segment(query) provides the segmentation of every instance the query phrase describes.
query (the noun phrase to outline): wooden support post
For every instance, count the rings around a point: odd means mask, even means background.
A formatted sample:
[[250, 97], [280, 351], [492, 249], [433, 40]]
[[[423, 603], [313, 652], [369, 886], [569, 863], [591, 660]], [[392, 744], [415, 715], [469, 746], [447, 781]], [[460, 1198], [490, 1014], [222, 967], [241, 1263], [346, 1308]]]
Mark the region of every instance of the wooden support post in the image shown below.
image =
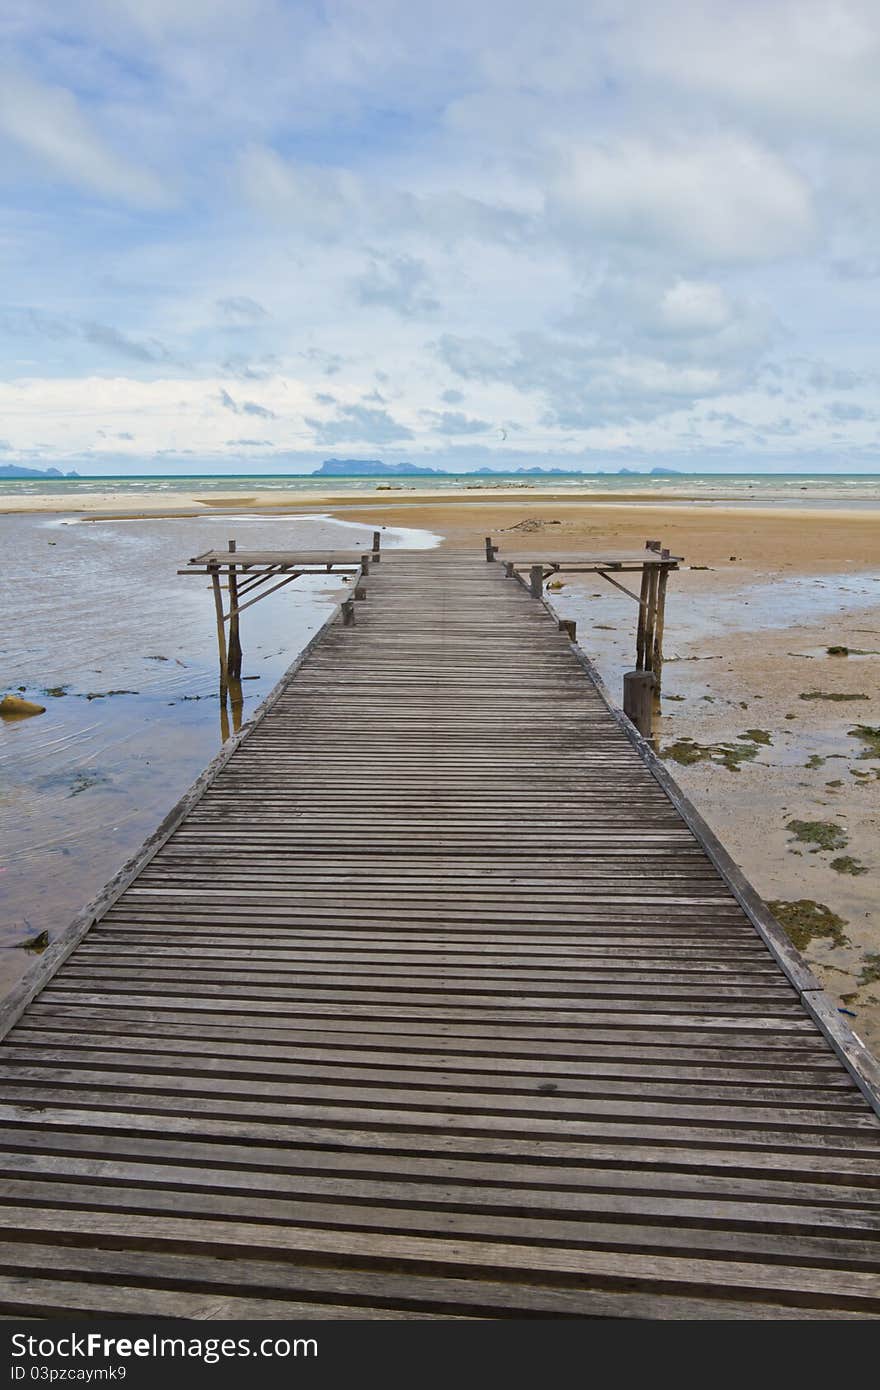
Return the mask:
[[626, 715], [644, 738], [651, 738], [653, 729], [653, 696], [654, 678], [652, 672], [636, 670], [624, 673], [623, 688], [623, 708]]
[[543, 565], [534, 565], [530, 567], [530, 589], [533, 597], [540, 598], [543, 596]]
[[372, 562], [377, 565], [380, 561], [381, 531], [374, 531], [372, 541]]
[[354, 599], [358, 601], [366, 600], [367, 594], [366, 588], [362, 583], [358, 583], [355, 588], [354, 593]]
[[636, 669], [640, 671], [646, 668], [646, 648], [645, 639], [649, 584], [649, 577], [647, 564], [642, 566], [636, 646]]
[[361, 572], [363, 576], [367, 576], [369, 574], [370, 564], [370, 556], [368, 552], [361, 555]]
[[[228, 584], [230, 603], [228, 651], [228, 672], [230, 681], [239, 680], [241, 675], [242, 655], [240, 640], [238, 600], [238, 585], [236, 569], [235, 565], [230, 565], [229, 570]], [[227, 542], [230, 553], [236, 552], [236, 542], [233, 538]]]
[[503, 562], [504, 568], [504, 577], [507, 579], [514, 577], [514, 571], [515, 567], [513, 562]]
[[667, 567], [657, 567], [658, 571], [656, 595], [656, 608], [651, 667], [654, 677], [654, 685], [653, 689], [655, 708], [659, 710], [662, 678], [663, 654], [662, 650], [665, 616], [665, 604], [668, 575]]
[[342, 605], [343, 626], [355, 625], [355, 617], [354, 600], [349, 597]]
[[657, 603], [658, 566], [650, 563], [646, 567], [648, 574], [647, 597], [647, 610], [645, 619], [644, 648], [644, 670], [653, 671], [653, 661]]
[[226, 639], [224, 623], [223, 604], [219, 573], [219, 566], [215, 561], [207, 565], [212, 581], [214, 596], [218, 638], [220, 673], [220, 688], [221, 704], [225, 704], [228, 681], [228, 665]]
[[566, 619], [562, 618], [558, 620], [559, 631], [566, 633], [571, 642], [576, 642], [576, 621], [571, 619]]
[[493, 544], [491, 536], [487, 536], [485, 539], [485, 544], [486, 558], [487, 562], [494, 562], [498, 547]]

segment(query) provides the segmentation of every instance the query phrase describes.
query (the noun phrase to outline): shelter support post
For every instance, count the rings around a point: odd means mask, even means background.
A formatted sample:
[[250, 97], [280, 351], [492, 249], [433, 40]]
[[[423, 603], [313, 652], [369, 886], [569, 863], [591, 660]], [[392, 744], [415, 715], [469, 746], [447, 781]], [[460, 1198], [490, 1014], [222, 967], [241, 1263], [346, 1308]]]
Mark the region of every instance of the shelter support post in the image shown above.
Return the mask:
[[223, 603], [219, 573], [219, 565], [215, 562], [208, 564], [208, 571], [211, 577], [214, 597], [217, 626], [220, 670], [220, 690], [221, 704], [225, 703], [228, 683], [228, 661], [223, 609]]
[[[230, 603], [228, 653], [228, 673], [230, 680], [240, 681], [242, 662], [242, 652], [240, 640], [237, 570], [235, 564], [230, 564], [228, 574], [228, 586]], [[236, 543], [234, 539], [230, 539], [227, 544], [231, 553], [236, 552]]]

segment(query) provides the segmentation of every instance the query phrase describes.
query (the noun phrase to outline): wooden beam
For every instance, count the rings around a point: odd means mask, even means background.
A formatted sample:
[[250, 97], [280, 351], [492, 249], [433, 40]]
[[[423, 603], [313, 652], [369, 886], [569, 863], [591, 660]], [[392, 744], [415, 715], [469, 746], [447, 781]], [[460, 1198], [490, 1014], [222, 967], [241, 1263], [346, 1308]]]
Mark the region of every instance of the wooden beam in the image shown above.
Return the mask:
[[638, 596], [610, 576], [606, 570], [597, 570], [596, 573], [610, 584], [631, 598], [637, 603], [642, 604], [643, 600]]

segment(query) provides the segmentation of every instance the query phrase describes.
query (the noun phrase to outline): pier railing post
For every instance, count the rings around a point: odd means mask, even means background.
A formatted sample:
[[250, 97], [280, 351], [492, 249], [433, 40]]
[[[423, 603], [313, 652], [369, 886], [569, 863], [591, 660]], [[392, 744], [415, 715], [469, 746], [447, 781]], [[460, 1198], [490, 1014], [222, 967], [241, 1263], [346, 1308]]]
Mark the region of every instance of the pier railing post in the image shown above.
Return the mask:
[[374, 531], [372, 539], [372, 552], [371, 559], [374, 564], [379, 564], [381, 557], [380, 553], [381, 537], [381, 531]]
[[346, 626], [354, 625], [356, 620], [355, 617], [354, 601], [353, 597], [344, 601], [342, 605], [342, 611], [343, 625]]
[[486, 536], [485, 540], [486, 562], [494, 562], [497, 551], [499, 547], [497, 545], [493, 544], [491, 536]]
[[533, 597], [540, 598], [543, 596], [543, 565], [534, 565], [530, 567], [530, 590]]

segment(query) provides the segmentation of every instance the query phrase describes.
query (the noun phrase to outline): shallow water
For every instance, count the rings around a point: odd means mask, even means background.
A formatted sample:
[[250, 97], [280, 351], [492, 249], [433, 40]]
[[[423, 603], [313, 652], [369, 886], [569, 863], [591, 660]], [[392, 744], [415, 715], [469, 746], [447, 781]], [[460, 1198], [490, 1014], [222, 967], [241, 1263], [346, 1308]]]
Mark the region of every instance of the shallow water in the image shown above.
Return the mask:
[[[373, 528], [326, 517], [267, 519], [194, 518], [94, 524], [62, 517], [0, 516], [6, 595], [0, 645], [1, 693], [16, 692], [47, 706], [45, 715], [0, 722], [0, 881], [3, 905], [0, 921], [0, 991], [10, 986], [32, 959], [22, 946], [45, 930], [55, 935], [136, 849], [215, 754], [221, 742], [215, 618], [210, 586], [200, 577], [176, 575], [186, 558], [236, 539], [240, 548], [370, 549]], [[244, 719], [254, 710], [329, 614], [344, 585], [330, 576], [303, 577], [249, 609], [242, 617]], [[427, 532], [385, 528], [383, 546], [432, 546], [438, 539]]]
[[[880, 602], [880, 579], [872, 574], [829, 574], [767, 578], [744, 584], [729, 585], [723, 575], [719, 587], [708, 587], [705, 573], [683, 570], [670, 576], [666, 605], [663, 682], [666, 693], [676, 694], [685, 673], [675, 671], [678, 661], [688, 661], [687, 686], [693, 692], [702, 667], [697, 663], [730, 657], [750, 632], [777, 631], [781, 634], [806, 623], [818, 624], [863, 611], [867, 614]], [[623, 673], [635, 665], [636, 603], [606, 586], [598, 576], [563, 576], [563, 589], [546, 594], [561, 617], [577, 621], [579, 641], [599, 668], [616, 704], [621, 702]], [[880, 629], [872, 619], [864, 633], [863, 648], [880, 647]], [[633, 588], [633, 575], [623, 577], [629, 588]], [[805, 657], [815, 656], [815, 649], [803, 649]]]
[[244, 502], [259, 493], [285, 492], [320, 493], [355, 499], [373, 493], [392, 500], [396, 493], [430, 490], [453, 494], [466, 491], [476, 494], [485, 489], [572, 490], [589, 494], [619, 494], [623, 501], [632, 494], [657, 498], [658, 502], [687, 498], [698, 504], [725, 501], [743, 505], [817, 507], [832, 506], [867, 511], [880, 507], [880, 474], [759, 474], [685, 473], [653, 477], [644, 472], [625, 475], [570, 472], [530, 476], [499, 470], [490, 474], [403, 476], [398, 479], [362, 477], [341, 478], [276, 474], [210, 475], [90, 477], [75, 479], [0, 479], [0, 499], [44, 495], [57, 498], [59, 508], [101, 492], [117, 493], [123, 506], [126, 496], [147, 492], [169, 495], [187, 491], [215, 505], [221, 499], [241, 493]]

